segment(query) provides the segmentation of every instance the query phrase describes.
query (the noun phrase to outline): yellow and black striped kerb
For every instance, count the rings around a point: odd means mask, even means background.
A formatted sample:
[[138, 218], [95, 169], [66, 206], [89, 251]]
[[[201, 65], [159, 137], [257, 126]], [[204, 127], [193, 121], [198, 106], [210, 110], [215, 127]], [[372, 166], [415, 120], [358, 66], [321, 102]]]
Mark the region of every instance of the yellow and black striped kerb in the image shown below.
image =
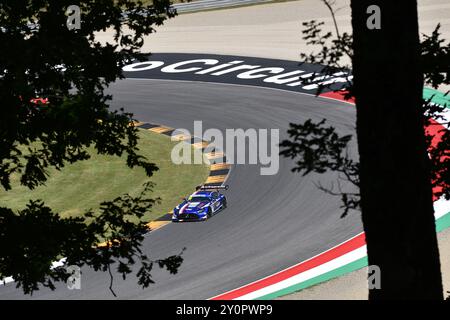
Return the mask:
[[[133, 122], [133, 125], [141, 129], [147, 130], [172, 137], [172, 141], [183, 141], [188, 142], [196, 149], [200, 149], [210, 164], [210, 173], [203, 186], [222, 186], [226, 181], [231, 170], [231, 165], [226, 162], [225, 154], [221, 151], [213, 149], [209, 150], [207, 147], [209, 142], [196, 137], [183, 134], [173, 134], [176, 129], [170, 127], [144, 122]], [[157, 229], [171, 222], [172, 212], [169, 212], [155, 221], [148, 222], [147, 226], [152, 230]]]

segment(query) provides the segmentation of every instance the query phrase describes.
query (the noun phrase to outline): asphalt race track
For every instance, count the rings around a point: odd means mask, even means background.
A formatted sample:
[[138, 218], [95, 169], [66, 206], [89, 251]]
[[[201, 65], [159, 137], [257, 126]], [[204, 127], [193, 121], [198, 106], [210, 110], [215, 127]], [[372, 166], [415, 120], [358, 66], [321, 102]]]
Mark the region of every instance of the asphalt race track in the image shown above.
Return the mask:
[[[231, 188], [225, 192], [228, 199], [228, 208], [206, 222], [170, 224], [147, 235], [144, 244], [144, 249], [153, 260], [179, 253], [185, 247], [184, 262], [176, 276], [155, 268], [153, 275], [156, 283], [145, 290], [138, 287], [136, 278], [132, 275], [125, 280], [116, 274], [114, 282], [114, 289], [120, 299], [206, 299], [267, 276], [320, 253], [363, 231], [359, 213], [353, 213], [341, 220], [340, 200], [317, 189], [315, 183], [320, 182], [326, 186], [337, 180], [333, 173], [303, 176], [290, 172], [293, 164], [291, 160], [280, 158], [280, 171], [275, 175], [261, 176], [259, 165], [234, 165], [227, 182]], [[123, 107], [141, 121], [163, 124], [172, 127], [193, 130], [193, 120], [203, 120], [203, 129], [216, 128], [223, 130], [230, 128], [280, 128], [280, 140], [285, 138], [289, 122], [301, 122], [309, 118], [320, 120], [324, 118], [342, 133], [354, 133], [355, 111], [353, 107], [345, 103], [290, 91], [242, 85], [188, 81], [171, 76], [171, 80], [142, 78], [159, 78], [153, 74], [147, 73], [133, 79], [121, 80], [110, 87], [109, 91], [114, 95], [113, 108]], [[84, 268], [82, 272], [81, 290], [68, 290], [66, 284], [59, 284], [54, 292], [44, 287], [31, 297], [25, 296], [12, 282], [0, 287], [0, 299], [114, 299], [109, 290], [109, 275]], [[355, 148], [349, 151], [355, 155]]]

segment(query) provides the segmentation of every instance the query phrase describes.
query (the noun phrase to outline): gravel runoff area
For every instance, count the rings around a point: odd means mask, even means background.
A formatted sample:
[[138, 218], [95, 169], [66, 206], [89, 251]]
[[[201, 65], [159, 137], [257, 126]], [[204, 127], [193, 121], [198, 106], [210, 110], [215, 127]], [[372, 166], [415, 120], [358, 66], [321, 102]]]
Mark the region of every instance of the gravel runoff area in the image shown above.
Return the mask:
[[[238, 55], [291, 60], [298, 60], [300, 52], [311, 52], [314, 48], [307, 46], [301, 37], [302, 23], [313, 19], [324, 21], [326, 25], [323, 30], [333, 30], [332, 19], [325, 6], [318, 0], [302, 0], [278, 3], [264, 4], [254, 6], [181, 15], [169, 21], [163, 26], [157, 28], [157, 33], [146, 38], [144, 51], [157, 52], [207, 53]], [[367, 299], [366, 270], [362, 269], [347, 275], [284, 297], [284, 299]], [[438, 22], [441, 24], [441, 32], [444, 38], [450, 40], [450, 3], [446, 0], [418, 0], [420, 33], [431, 34]], [[439, 234], [439, 240], [444, 287], [445, 292], [450, 290], [450, 230], [445, 230]], [[336, 0], [337, 6], [336, 19], [341, 31], [351, 32], [351, 24], [349, 0]], [[112, 33], [108, 31], [98, 35], [98, 39], [106, 41], [111, 38]], [[449, 90], [448, 86], [439, 89]]]

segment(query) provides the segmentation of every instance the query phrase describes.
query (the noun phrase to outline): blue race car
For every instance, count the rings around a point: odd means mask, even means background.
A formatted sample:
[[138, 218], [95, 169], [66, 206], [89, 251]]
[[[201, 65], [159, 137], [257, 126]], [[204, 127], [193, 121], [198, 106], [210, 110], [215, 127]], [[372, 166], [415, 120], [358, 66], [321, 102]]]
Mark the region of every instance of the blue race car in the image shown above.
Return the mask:
[[227, 205], [227, 201], [225, 196], [217, 191], [220, 189], [228, 189], [229, 186], [221, 187], [199, 187], [196, 192], [191, 195], [180, 204], [173, 209], [172, 222], [193, 221], [204, 221], [221, 210], [225, 209]]

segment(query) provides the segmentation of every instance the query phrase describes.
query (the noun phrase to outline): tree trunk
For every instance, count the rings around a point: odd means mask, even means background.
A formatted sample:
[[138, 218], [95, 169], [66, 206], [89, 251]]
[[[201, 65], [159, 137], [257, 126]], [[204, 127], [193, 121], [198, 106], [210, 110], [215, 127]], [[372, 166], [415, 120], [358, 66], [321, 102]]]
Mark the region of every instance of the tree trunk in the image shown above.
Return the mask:
[[[381, 271], [381, 289], [369, 289], [369, 299], [443, 299], [443, 293], [433, 207], [429, 160], [427, 154], [424, 133], [422, 107], [423, 76], [420, 65], [418, 21], [416, 0], [351, 0], [354, 54], [353, 61], [354, 84], [357, 112], [357, 132], [360, 160], [360, 177], [362, 218], [367, 242], [369, 265], [377, 265]], [[369, 29], [366, 23], [371, 14], [366, 12], [368, 7], [375, 4], [381, 9], [381, 29]]]

